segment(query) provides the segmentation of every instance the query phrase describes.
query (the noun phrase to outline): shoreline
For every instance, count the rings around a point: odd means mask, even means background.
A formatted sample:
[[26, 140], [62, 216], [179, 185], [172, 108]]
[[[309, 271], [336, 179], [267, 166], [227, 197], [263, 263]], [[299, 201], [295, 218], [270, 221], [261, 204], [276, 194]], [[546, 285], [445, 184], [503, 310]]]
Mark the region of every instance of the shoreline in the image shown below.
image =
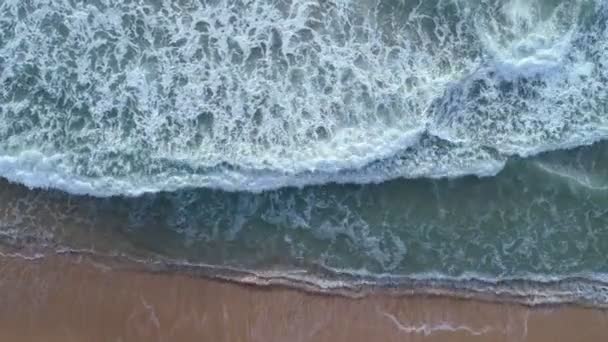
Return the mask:
[[327, 294], [314, 294], [276, 286], [256, 286], [204, 278], [178, 273], [157, 273], [110, 266], [85, 257], [55, 255], [32, 260], [0, 256], [0, 339], [17, 342], [36, 341], [295, 341], [421, 341], [547, 341], [562, 340], [597, 341], [608, 334], [608, 311], [571, 305], [529, 307], [519, 304], [426, 295], [397, 296], [380, 292], [360, 298], [350, 298]]
[[[32, 255], [7, 252], [0, 247], [0, 258], [14, 258], [34, 262], [48, 258], [63, 258], [88, 261], [105, 269], [124, 272], [132, 272], [164, 276], [182, 276], [209, 281], [269, 290], [277, 289], [298, 291], [306, 294], [324, 296], [335, 296], [353, 299], [361, 299], [378, 294], [397, 298], [404, 297], [442, 297], [460, 300], [470, 300], [497, 304], [520, 305], [532, 308], [548, 308], [564, 306], [570, 306], [602, 310], [608, 310], [608, 302], [592, 300], [594, 295], [599, 296], [605, 292], [597, 289], [608, 290], [608, 284], [596, 279], [576, 276], [540, 281], [522, 278], [489, 280], [478, 278], [453, 279], [449, 278], [402, 278], [402, 282], [380, 281], [374, 278], [358, 279], [354, 276], [337, 277], [326, 279], [313, 274], [307, 274], [305, 270], [288, 272], [276, 271], [259, 271], [211, 265], [180, 263], [163, 260], [141, 260], [125, 255], [105, 255], [86, 250], [41, 250], [37, 247]], [[584, 285], [594, 289], [591, 293], [580, 291], [578, 296], [566, 290], [574, 288], [581, 289]], [[292, 276], [292, 274], [305, 274], [305, 276]]]
[[[218, 278], [235, 283], [245, 283], [255, 286], [267, 286], [291, 288], [315, 294], [339, 295], [347, 297], [363, 297], [380, 292], [391, 293], [400, 296], [434, 295], [497, 302], [510, 302], [534, 306], [569, 304], [608, 308], [608, 281], [603, 274], [574, 274], [568, 277], [548, 276], [544, 278], [526, 278], [494, 279], [473, 274], [453, 278], [430, 274], [426, 277], [374, 276], [324, 268], [315, 264], [309, 264], [295, 272], [291, 269], [260, 271], [184, 262], [168, 259], [149, 251], [141, 242], [128, 236], [123, 228], [128, 221], [125, 217], [97, 211], [102, 207], [101, 200], [94, 198], [74, 196], [55, 190], [31, 190], [20, 184], [14, 184], [0, 178], [0, 201], [6, 205], [0, 209], [1, 220], [7, 227], [0, 245], [0, 253], [4, 250], [31, 256], [39, 254], [53, 256], [58, 252], [68, 257], [90, 257], [123, 268], [128, 264], [134, 265], [132, 269], [163, 273], [182, 273], [213, 280]], [[28, 205], [19, 207], [20, 202]]]

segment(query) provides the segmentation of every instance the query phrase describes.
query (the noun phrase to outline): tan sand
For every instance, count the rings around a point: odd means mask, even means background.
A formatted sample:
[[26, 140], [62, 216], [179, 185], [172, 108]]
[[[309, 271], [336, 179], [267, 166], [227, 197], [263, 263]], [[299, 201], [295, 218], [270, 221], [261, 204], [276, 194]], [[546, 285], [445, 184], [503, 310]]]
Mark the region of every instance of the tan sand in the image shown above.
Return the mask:
[[568, 306], [531, 309], [523, 306], [437, 297], [413, 297], [378, 294], [359, 299], [308, 294], [289, 289], [252, 287], [191, 277], [186, 275], [156, 274], [130, 270], [113, 270], [80, 257], [58, 256], [31, 261], [12, 257], [0, 257], [0, 341], [19, 342], [23, 341], [70, 342], [120, 341], [124, 342], [149, 341], [259, 341], [263, 342], [320, 341], [401, 341], [540, 341], [608, 341], [608, 317], [605, 311]]

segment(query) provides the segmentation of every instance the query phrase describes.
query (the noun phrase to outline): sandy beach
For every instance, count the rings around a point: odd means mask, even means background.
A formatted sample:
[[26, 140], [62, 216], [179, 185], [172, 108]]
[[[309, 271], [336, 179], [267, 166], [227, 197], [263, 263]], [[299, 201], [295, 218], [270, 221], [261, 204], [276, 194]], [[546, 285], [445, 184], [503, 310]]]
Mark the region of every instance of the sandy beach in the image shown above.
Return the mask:
[[0, 341], [62, 341], [130, 341], [333, 341], [604, 341], [608, 335], [608, 316], [605, 311], [571, 306], [529, 308], [524, 306], [439, 297], [399, 296], [377, 294], [358, 299], [312, 294], [281, 288], [247, 286], [193, 277], [181, 274], [166, 274], [110, 268], [83, 257], [55, 256], [32, 260], [6, 256], [0, 258]]

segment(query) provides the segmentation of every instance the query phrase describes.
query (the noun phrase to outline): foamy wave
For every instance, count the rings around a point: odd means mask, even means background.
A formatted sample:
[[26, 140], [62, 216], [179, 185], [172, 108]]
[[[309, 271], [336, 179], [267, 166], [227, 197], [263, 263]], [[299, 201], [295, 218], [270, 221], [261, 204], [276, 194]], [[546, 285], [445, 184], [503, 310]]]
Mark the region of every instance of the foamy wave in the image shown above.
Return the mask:
[[551, 4], [523, 0], [474, 2], [459, 0], [431, 2], [377, 0], [363, 3], [356, 1], [187, 1], [174, 4], [143, 0], [127, 3], [102, 0], [93, 4], [58, 0], [32, 7], [23, 1], [9, 0], [0, 4], [0, 144], [0, 175], [32, 187], [52, 187], [75, 193], [100, 196], [131, 195], [193, 187], [207, 187], [235, 191], [258, 191], [331, 182], [348, 183], [379, 182], [398, 177], [456, 177], [469, 174], [484, 176], [497, 174], [511, 156], [529, 156], [545, 151], [588, 144], [608, 137], [608, 52], [605, 2], [591, 0], [561, 1]]

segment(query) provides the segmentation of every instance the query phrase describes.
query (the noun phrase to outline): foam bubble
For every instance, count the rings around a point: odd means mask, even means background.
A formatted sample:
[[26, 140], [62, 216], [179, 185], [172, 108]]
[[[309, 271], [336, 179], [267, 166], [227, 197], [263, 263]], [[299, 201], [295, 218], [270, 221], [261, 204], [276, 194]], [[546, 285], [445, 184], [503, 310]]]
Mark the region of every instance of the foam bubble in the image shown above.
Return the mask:
[[377, 182], [397, 177], [454, 177], [466, 174], [494, 175], [512, 155], [527, 156], [548, 150], [592, 143], [608, 136], [606, 69], [607, 31], [602, 25], [607, 14], [601, 3], [588, 0], [560, 1], [550, 5], [540, 1], [402, 1], [344, 1], [257, 0], [244, 3], [233, 0], [165, 2], [142, 0], [120, 4], [106, 0], [87, 2], [65, 0], [40, 3], [36, 6], [13, 0], [0, 4], [0, 121], [0, 152], [3, 177], [32, 186], [45, 186], [103, 196], [116, 194], [137, 195], [145, 192], [201, 187], [256, 191], [329, 182]]

